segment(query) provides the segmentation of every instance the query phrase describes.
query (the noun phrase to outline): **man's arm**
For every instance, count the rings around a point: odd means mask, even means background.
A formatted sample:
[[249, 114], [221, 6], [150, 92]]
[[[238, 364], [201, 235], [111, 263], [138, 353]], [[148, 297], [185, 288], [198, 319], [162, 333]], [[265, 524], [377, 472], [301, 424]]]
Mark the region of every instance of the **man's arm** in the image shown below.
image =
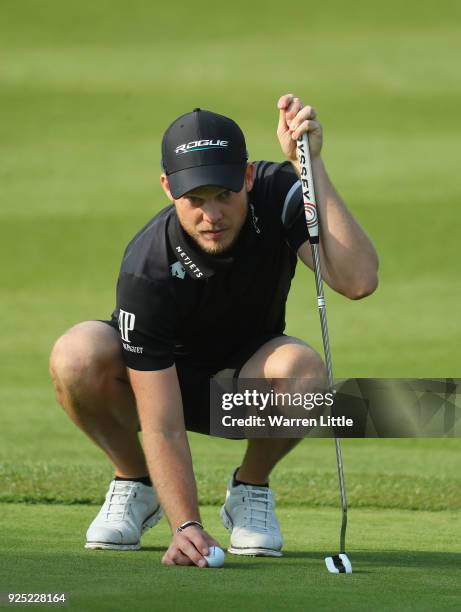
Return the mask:
[[208, 554], [208, 545], [220, 545], [204, 531], [197, 527], [192, 526], [179, 533], [175, 531], [178, 526], [187, 521], [192, 520], [200, 521], [196, 486], [191, 455], [184, 423], [181, 394], [175, 366], [173, 366], [159, 371], [140, 371], [128, 369], [130, 381], [136, 398], [137, 407], [143, 434], [143, 443], [149, 472], [173, 532], [173, 540], [163, 559], [164, 564], [178, 564], [185, 565], [194, 563], [201, 566], [207, 566], [202, 555]]
[[[321, 157], [319, 156], [312, 160], [312, 169], [314, 180], [319, 219], [320, 249], [320, 256], [323, 278], [331, 288], [351, 299], [359, 299], [371, 294], [376, 289], [378, 282], [378, 257], [374, 247], [364, 231], [353, 217], [332, 184], [328, 176]], [[313, 265], [311, 249], [309, 242], [305, 242], [298, 250], [298, 255], [303, 262], [313, 270]]]
[[[330, 180], [320, 155], [322, 144], [322, 130], [320, 125], [315, 119], [315, 110], [308, 106], [304, 106], [300, 100], [290, 95], [280, 97], [278, 104], [280, 114], [277, 132], [282, 149], [300, 177], [300, 168], [296, 153], [296, 140], [305, 132], [309, 133], [312, 166], [319, 220], [321, 266], [323, 279], [334, 290], [352, 299], [359, 299], [370, 294], [376, 289], [378, 282], [378, 258], [375, 248], [366, 234], [349, 211]], [[312, 269], [313, 265], [310, 244], [306, 241], [298, 250], [298, 255], [303, 262]]]

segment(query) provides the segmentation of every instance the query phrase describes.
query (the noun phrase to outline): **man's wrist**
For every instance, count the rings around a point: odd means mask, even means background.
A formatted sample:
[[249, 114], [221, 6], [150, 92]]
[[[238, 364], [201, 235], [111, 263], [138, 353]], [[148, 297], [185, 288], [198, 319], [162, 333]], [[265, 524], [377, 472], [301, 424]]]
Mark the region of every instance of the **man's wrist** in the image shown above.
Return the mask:
[[183, 531], [189, 527], [194, 526], [198, 527], [203, 530], [203, 526], [201, 522], [196, 520], [189, 520], [184, 522], [175, 529], [176, 533], [179, 533]]

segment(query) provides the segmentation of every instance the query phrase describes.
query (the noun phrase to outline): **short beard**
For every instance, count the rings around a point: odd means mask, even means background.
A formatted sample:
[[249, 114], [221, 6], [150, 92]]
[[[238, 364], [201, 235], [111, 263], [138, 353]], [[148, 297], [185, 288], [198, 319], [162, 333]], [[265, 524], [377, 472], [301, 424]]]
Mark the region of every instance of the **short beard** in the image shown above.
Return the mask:
[[227, 255], [232, 249], [237, 241], [240, 235], [243, 228], [243, 224], [242, 227], [237, 234], [230, 243], [224, 247], [218, 245], [214, 247], [211, 245], [208, 249], [202, 245], [197, 238], [188, 234], [189, 237], [193, 240], [195, 244], [200, 250], [208, 255], [213, 256]]

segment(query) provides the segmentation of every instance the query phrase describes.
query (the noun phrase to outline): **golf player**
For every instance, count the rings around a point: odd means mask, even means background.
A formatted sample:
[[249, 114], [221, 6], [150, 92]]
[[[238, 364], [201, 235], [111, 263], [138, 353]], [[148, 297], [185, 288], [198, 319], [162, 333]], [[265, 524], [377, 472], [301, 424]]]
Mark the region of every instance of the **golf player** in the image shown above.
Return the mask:
[[[172, 529], [172, 540], [162, 559], [164, 564], [207, 566], [205, 557], [210, 545], [219, 545], [202, 524], [187, 430], [209, 435], [209, 379], [215, 376], [274, 379], [275, 388], [284, 378], [324, 379], [325, 368], [317, 352], [302, 340], [284, 335], [285, 306], [298, 257], [305, 266], [312, 267], [296, 154], [296, 139], [308, 131], [320, 222], [320, 244], [323, 279], [334, 290], [351, 299], [365, 298], [377, 288], [378, 261], [375, 249], [332, 185], [321, 157], [322, 130], [313, 108], [289, 93], [278, 100], [279, 120], [277, 134], [285, 161], [279, 164], [267, 161], [249, 162], [244, 135], [234, 120], [197, 108], [176, 119], [163, 134], [161, 187], [171, 204], [166, 206], [135, 235], [125, 250], [117, 285], [116, 307], [109, 321], [85, 321], [74, 326], [58, 339], [51, 353], [50, 370], [58, 401], [72, 420], [105, 452], [116, 470], [103, 505], [87, 531], [87, 549], [139, 549], [141, 535], [165, 514]], [[234, 554], [280, 556], [283, 542], [268, 478], [276, 463], [296, 445], [299, 439], [260, 439], [249, 439], [240, 466], [229, 466], [230, 476], [220, 518], [230, 533], [229, 551]], [[142, 429], [143, 446], [138, 439]]]

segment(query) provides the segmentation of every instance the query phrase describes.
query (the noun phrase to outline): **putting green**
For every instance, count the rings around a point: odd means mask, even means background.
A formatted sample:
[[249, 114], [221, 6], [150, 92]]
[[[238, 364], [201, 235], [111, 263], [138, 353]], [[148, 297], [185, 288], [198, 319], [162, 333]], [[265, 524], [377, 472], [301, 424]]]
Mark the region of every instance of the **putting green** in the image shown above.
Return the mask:
[[[169, 540], [169, 531], [165, 519], [143, 537], [143, 550], [134, 552], [88, 551], [83, 549], [85, 530], [98, 508], [91, 506], [62, 506], [1, 504], [0, 508], [3, 526], [1, 570], [1, 592], [66, 592], [70, 609], [87, 610], [197, 610], [208, 606], [222, 610], [331, 610], [339, 607], [343, 610], [454, 610], [459, 602], [459, 566], [461, 559], [458, 542], [461, 525], [460, 515], [450, 512], [373, 511], [353, 510], [350, 519], [350, 552], [354, 573], [350, 575], [331, 575], [325, 568], [323, 556], [335, 552], [339, 514], [337, 510], [282, 508], [279, 513], [285, 540], [285, 556], [281, 558], [246, 558], [227, 555], [224, 569], [166, 568], [159, 563]], [[219, 521], [217, 507], [205, 506], [202, 520], [224, 547], [229, 539]]]

